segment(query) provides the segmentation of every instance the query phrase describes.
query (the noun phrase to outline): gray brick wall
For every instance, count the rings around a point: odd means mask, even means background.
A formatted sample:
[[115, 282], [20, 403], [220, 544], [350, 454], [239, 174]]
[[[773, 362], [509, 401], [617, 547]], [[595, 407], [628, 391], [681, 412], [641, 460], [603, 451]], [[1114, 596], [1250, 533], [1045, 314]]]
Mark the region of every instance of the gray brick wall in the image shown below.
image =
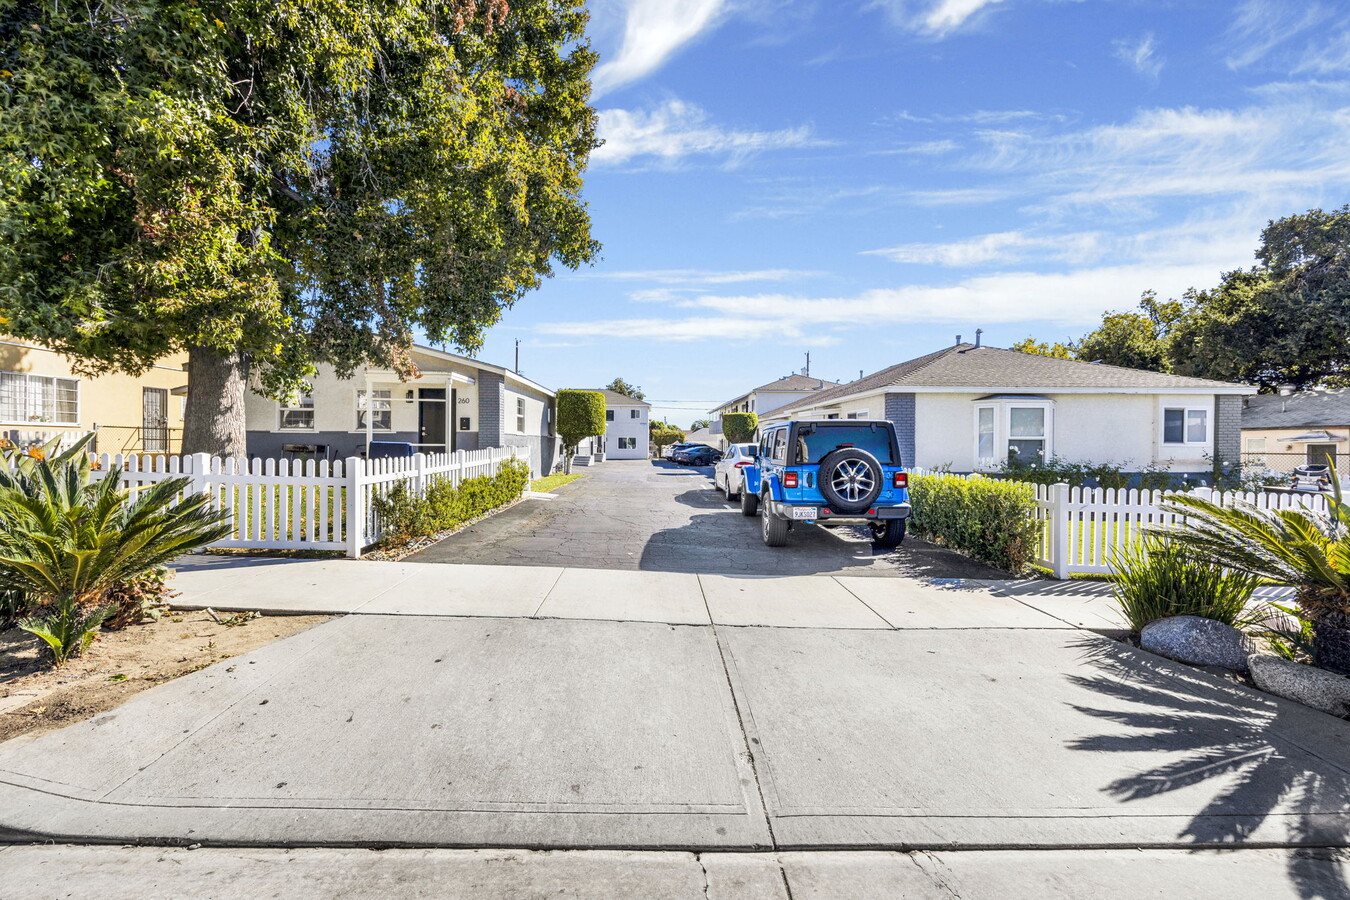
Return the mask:
[[1242, 397], [1234, 395], [1218, 395], [1216, 401], [1214, 445], [1216, 459], [1232, 464], [1241, 461], [1241, 435]]
[[915, 440], [915, 393], [887, 393], [885, 397], [885, 417], [895, 425], [903, 465], [909, 467], [915, 464], [916, 449]]
[[486, 448], [502, 446], [503, 396], [504, 376], [479, 369], [478, 375], [479, 437], [479, 446]]

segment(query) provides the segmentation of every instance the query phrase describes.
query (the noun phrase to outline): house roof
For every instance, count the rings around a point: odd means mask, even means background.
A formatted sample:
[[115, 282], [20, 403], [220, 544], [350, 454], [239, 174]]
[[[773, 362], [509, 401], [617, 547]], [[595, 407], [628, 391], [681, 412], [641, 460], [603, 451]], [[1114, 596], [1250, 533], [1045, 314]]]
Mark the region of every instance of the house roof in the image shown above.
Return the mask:
[[773, 411], [774, 416], [797, 409], [809, 408], [888, 388], [928, 390], [934, 389], [1011, 390], [1099, 389], [1103, 392], [1194, 389], [1199, 392], [1222, 391], [1226, 393], [1241, 393], [1255, 390], [1227, 382], [1180, 376], [1075, 360], [1062, 359], [993, 347], [962, 343], [884, 369], [848, 383], [836, 386], [793, 402]]
[[1350, 424], [1350, 388], [1299, 391], [1285, 396], [1268, 394], [1248, 397], [1242, 413], [1241, 429], [1345, 427]]
[[411, 348], [413, 352], [464, 364], [470, 367], [503, 375], [505, 379], [523, 384], [551, 397], [556, 396], [554, 391], [507, 368], [421, 344], [415, 344]]
[[607, 406], [639, 406], [650, 407], [651, 404], [611, 390], [606, 388], [601, 388], [597, 389], [583, 389], [586, 390], [594, 390], [605, 395], [606, 403]]
[[835, 383], [822, 379], [795, 373], [755, 388], [721, 404], [717, 409], [736, 404], [753, 394], [759, 393], [816, 391], [834, 386]]

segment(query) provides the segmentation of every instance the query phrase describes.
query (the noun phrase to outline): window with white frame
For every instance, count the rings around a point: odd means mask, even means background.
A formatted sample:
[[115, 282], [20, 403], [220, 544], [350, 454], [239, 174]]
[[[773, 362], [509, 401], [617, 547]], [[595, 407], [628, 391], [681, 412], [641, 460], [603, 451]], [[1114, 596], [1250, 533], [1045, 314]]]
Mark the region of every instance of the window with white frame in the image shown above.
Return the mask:
[[642, 410], [638, 409], [631, 409], [630, 412], [630, 419], [642, 419]]
[[0, 422], [10, 424], [46, 423], [75, 425], [79, 423], [79, 379], [0, 371]]
[[313, 397], [311, 393], [304, 393], [287, 401], [283, 401], [279, 406], [279, 429], [287, 431], [299, 430], [306, 431], [314, 431], [315, 423], [315, 417]]
[[517, 397], [516, 402], [516, 429], [517, 433], [525, 433], [526, 429], [526, 403], [524, 398]]
[[847, 414], [846, 418], [851, 419], [870, 419], [870, 410], [861, 410], [863, 411], [851, 412]]
[[620, 437], [618, 440], [620, 450], [635, 450], [637, 447], [637, 439], [634, 437]]
[[1162, 426], [1162, 443], [1166, 445], [1200, 445], [1207, 444], [1209, 440], [1209, 409], [1202, 407], [1168, 407], [1163, 409]]
[[1246, 451], [1253, 453], [1264, 453], [1267, 448], [1267, 439], [1264, 437], [1250, 437], [1246, 439]]
[[615, 411], [612, 409], [607, 409], [605, 417], [607, 422], [611, 422], [615, 421]]
[[974, 450], [977, 468], [986, 469], [997, 468], [1007, 460], [1025, 465], [1039, 463], [1051, 458], [1053, 401], [1030, 398], [1008, 398], [982, 401], [975, 407]]
[[356, 426], [358, 431], [365, 431], [367, 427], [366, 417], [369, 413], [371, 420], [371, 431], [392, 431], [392, 392], [388, 390], [371, 390], [369, 400], [365, 390], [358, 390], [356, 396]]

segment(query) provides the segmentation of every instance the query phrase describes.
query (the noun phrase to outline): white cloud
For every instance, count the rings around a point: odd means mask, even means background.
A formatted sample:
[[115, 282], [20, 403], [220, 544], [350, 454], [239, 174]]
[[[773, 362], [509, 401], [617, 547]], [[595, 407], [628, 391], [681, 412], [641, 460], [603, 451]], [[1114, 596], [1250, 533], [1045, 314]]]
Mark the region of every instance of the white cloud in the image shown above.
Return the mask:
[[1334, 16], [1334, 12], [1320, 3], [1294, 4], [1273, 3], [1268, 0], [1245, 0], [1225, 35], [1229, 50], [1226, 62], [1233, 69], [1245, 68], [1263, 60], [1281, 45], [1286, 45]]
[[642, 281], [664, 284], [722, 284], [789, 280], [801, 278], [817, 277], [825, 273], [817, 271], [786, 269], [749, 270], [741, 271], [725, 271], [690, 269], [665, 269], [661, 270], [642, 270], [580, 273], [578, 277]]
[[891, 21], [900, 27], [934, 37], [941, 38], [976, 20], [981, 12], [1003, 1], [1001, 0], [873, 0], [868, 7], [884, 10]]
[[717, 24], [726, 5], [725, 0], [622, 0], [616, 12], [614, 3], [601, 5], [596, 17], [605, 12], [621, 14], [624, 21], [621, 43], [616, 53], [597, 67], [593, 76], [594, 96], [639, 79], [654, 71], [682, 46]]
[[1116, 57], [1130, 66], [1138, 73], [1153, 80], [1158, 80], [1164, 64], [1163, 60], [1157, 55], [1156, 40], [1151, 32], [1136, 40], [1121, 39], [1114, 42], [1113, 47]]
[[1079, 261], [1091, 253], [1097, 242], [1097, 236], [1092, 234], [1076, 235], [1066, 239], [1062, 236], [1033, 236], [1020, 231], [1009, 231], [982, 235], [972, 238], [944, 243], [913, 243], [875, 250], [863, 251], [863, 255], [878, 255], [901, 263], [963, 267], [1023, 260], [1037, 251], [1049, 251], [1040, 258], [1055, 258]]
[[599, 114], [599, 133], [606, 143], [591, 154], [591, 163], [598, 165], [617, 165], [641, 158], [653, 158], [669, 165], [689, 156], [722, 156], [728, 165], [734, 165], [761, 151], [823, 145], [824, 141], [814, 139], [810, 127], [801, 126], [773, 131], [742, 131], [725, 129], [709, 122], [707, 113], [698, 106], [671, 98], [655, 109], [640, 111], [617, 109], [602, 110]]

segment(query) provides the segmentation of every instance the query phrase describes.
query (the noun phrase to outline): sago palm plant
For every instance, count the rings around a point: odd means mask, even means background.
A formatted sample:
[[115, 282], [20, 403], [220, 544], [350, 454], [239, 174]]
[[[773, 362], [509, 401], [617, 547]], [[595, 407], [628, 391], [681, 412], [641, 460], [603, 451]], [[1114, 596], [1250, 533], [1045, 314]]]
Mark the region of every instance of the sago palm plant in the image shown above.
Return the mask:
[[92, 481], [87, 456], [79, 454], [57, 460], [36, 460], [23, 471], [0, 467], [0, 587], [21, 591], [35, 604], [37, 614], [20, 625], [51, 643], [59, 663], [86, 643], [100, 622], [104, 595], [113, 584], [127, 581], [183, 553], [208, 544], [230, 532], [224, 514], [211, 510], [208, 495], [178, 496], [190, 479], [174, 478], [134, 492], [120, 488], [119, 472], [112, 471], [99, 481]]
[[1155, 529], [1173, 543], [1210, 562], [1245, 571], [1272, 582], [1294, 586], [1296, 602], [1312, 625], [1317, 665], [1342, 674], [1350, 674], [1350, 508], [1344, 503], [1337, 481], [1333, 475], [1334, 494], [1327, 498], [1327, 512], [1310, 509], [1265, 510], [1240, 500], [1226, 507], [1193, 496], [1171, 495], [1163, 509], [1186, 516], [1186, 524]]

